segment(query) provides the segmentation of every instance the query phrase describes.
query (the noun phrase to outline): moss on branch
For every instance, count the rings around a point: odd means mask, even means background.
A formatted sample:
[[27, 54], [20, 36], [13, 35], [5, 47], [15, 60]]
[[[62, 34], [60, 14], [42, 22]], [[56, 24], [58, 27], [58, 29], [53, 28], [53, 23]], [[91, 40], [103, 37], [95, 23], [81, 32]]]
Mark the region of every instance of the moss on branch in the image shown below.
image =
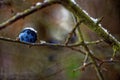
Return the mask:
[[[4, 29], [5, 28], [9, 25], [20, 19], [21, 19], [39, 10], [40, 9], [42, 9], [53, 4], [56, 4], [57, 3], [62, 5], [74, 14], [74, 16], [78, 18], [81, 22], [82, 19], [83, 22], [81, 23], [83, 23], [88, 26], [91, 30], [95, 31], [99, 36], [103, 38], [102, 42], [103, 41], [104, 41], [110, 45], [114, 48], [114, 52], [117, 53], [115, 52], [119, 50], [120, 52], [120, 42], [110, 34], [107, 30], [102, 27], [99, 20], [95, 19], [94, 19], [91, 17], [83, 10], [74, 2], [73, 1], [75, 0], [50, 0], [50, 1], [42, 3], [41, 5], [36, 5], [22, 12], [18, 13], [17, 14], [6, 21], [0, 24], [0, 30]], [[91, 57], [91, 59], [93, 63], [95, 66], [99, 79], [100, 80], [104, 80], [101, 72], [100, 71], [99, 67], [96, 61], [96, 60], [98, 61], [102, 61], [100, 60], [93, 55], [92, 54], [92, 53], [87, 46], [89, 44], [95, 44], [100, 42], [98, 41], [93, 42], [89, 43], [86, 43], [83, 38], [83, 42], [85, 43], [73, 44], [69, 45], [63, 44], [57, 44], [43, 43], [45, 44], [41, 43], [33, 43], [35, 44], [21, 42], [16, 40], [14, 40], [7, 38], [0, 37], [0, 41], [1, 40], [9, 42], [18, 43], [31, 46], [47, 46], [62, 47], [66, 47], [79, 52], [83, 53], [85, 55], [86, 53], [82, 51], [75, 48], [73, 48], [79, 46], [83, 45], [81, 46], [85, 47], [86, 50], [89, 55], [87, 56]], [[74, 32], [76, 28], [74, 28], [71, 34]], [[68, 37], [67, 44], [69, 40], [69, 39], [72, 36]]]
[[105, 40], [105, 42], [112, 46], [112, 47], [115, 46], [117, 47], [117, 50], [120, 50], [120, 42], [115, 38], [105, 29], [98, 23], [94, 22], [89, 15], [88, 15], [76, 4], [70, 0], [61, 0], [61, 4], [70, 11], [72, 12], [70, 13], [72, 13], [80, 20], [84, 20], [84, 22], [82, 22], [90, 28], [90, 29], [94, 31], [101, 37]]

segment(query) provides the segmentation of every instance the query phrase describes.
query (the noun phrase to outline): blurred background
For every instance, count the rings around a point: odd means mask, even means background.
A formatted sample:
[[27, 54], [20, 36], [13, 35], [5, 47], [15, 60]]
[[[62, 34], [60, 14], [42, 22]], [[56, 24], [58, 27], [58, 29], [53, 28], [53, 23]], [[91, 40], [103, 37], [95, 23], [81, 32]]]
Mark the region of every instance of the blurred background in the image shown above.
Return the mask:
[[[73, 69], [75, 69], [82, 65], [84, 59], [84, 55], [66, 48], [44, 47], [33, 47], [29, 48], [29, 46], [13, 43], [2, 41], [0, 41], [0, 80], [98, 80], [96, 73], [94, 70], [94, 67], [90, 66], [85, 69], [85, 71], [81, 71], [79, 70], [73, 73]], [[56, 4], [51, 6], [50, 6], [34, 13], [28, 16], [17, 21], [8, 27], [0, 31], [0, 36], [6, 37], [7, 38], [16, 39], [21, 31], [22, 30], [27, 27], [31, 27], [37, 30], [38, 39], [37, 42], [41, 42], [39, 41], [42, 40], [49, 42], [56, 43], [63, 43], [65, 39], [68, 34], [72, 29], [75, 24], [71, 13], [64, 8], [63, 6]], [[82, 9], [86, 10], [89, 14], [91, 16], [94, 18], [99, 18], [103, 16], [104, 17], [101, 23], [104, 28], [105, 28], [113, 35], [119, 40], [120, 40], [120, 27], [119, 29], [120, 21], [120, 4], [119, 0], [75, 0], [79, 5]], [[43, 0], [0, 0], [0, 23], [4, 22], [5, 21], [16, 14], [25, 10], [33, 6], [38, 2], [43, 2]], [[110, 59], [113, 53], [112, 48], [108, 45], [106, 43], [102, 42], [102, 43], [95, 45], [89, 46], [90, 49], [93, 50], [94, 54], [98, 57], [102, 59]], [[113, 63], [109, 64], [104, 64], [103, 67], [107, 68], [107, 71], [103, 71], [103, 73], [105, 80], [119, 80], [120, 78], [120, 64], [118, 63]], [[91, 41], [101, 39], [101, 38], [97, 36], [94, 32], [89, 29], [83, 23], [81, 26], [84, 37], [86, 41]], [[120, 57], [119, 52], [115, 57], [120, 61]], [[73, 42], [75, 42], [77, 38], [74, 38]]]

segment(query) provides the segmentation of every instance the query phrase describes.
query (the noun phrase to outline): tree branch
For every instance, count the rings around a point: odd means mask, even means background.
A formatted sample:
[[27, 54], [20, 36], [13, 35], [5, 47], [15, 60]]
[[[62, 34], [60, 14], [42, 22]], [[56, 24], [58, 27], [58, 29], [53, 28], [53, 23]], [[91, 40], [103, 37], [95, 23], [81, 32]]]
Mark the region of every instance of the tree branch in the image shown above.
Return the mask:
[[[0, 30], [4, 29], [5, 28], [9, 25], [20, 19], [21, 19], [39, 10], [40, 9], [42, 9], [53, 4], [56, 4], [57, 3], [62, 5], [74, 14], [74, 16], [75, 16], [80, 20], [84, 20], [83, 23], [88, 26], [91, 30], [95, 31], [99, 36], [103, 38], [103, 40], [114, 48], [115, 48], [116, 51], [120, 50], [120, 42], [115, 38], [105, 29], [101, 26], [100, 21], [100, 20], [95, 19], [89, 16], [87, 12], [83, 10], [74, 2], [73, 1], [75, 0], [50, 0], [50, 1], [43, 3], [39, 5], [36, 5], [22, 12], [18, 13], [17, 14], [6, 21], [0, 24]], [[22, 42], [15, 40], [14, 40], [7, 38], [0, 37], [0, 40], [6, 41], [8, 42], [19, 43], [32, 46], [47, 46], [62, 47], [66, 47], [76, 51], [78, 51], [82, 53], [87, 55], [87, 58], [85, 59], [85, 63], [88, 57], [90, 57], [92, 61], [92, 62], [94, 65], [97, 72], [98, 76], [100, 80], [103, 80], [103, 77], [98, 64], [97, 64], [96, 60], [100, 61], [102, 60], [100, 60], [94, 56], [90, 50], [89, 49], [87, 45], [90, 44], [100, 43], [98, 42], [100, 41], [96, 42], [98, 41], [91, 43], [86, 43], [83, 38], [82, 35], [80, 35], [82, 40], [82, 42], [78, 44], [68, 44], [68, 42], [70, 38], [72, 34], [71, 32], [71, 34], [69, 38], [68, 36], [68, 41], [67, 39], [66, 44], [59, 44], [43, 43], [28, 43]], [[84, 47], [87, 52], [87, 54], [84, 52], [80, 50], [75, 49], [74, 47], [80, 46], [81, 44]], [[100, 62], [100, 66], [105, 63], [109, 63], [109, 61], [105, 61], [101, 63]], [[72, 32], [76, 31], [74, 30], [77, 28], [75, 27]]]
[[75, 2], [72, 2], [72, 0], [60, 0], [61, 4], [70, 11], [81, 20], [85, 20], [84, 21], [83, 23], [88, 26], [91, 30], [95, 31], [98, 35], [104, 39], [106, 43], [107, 43], [113, 47], [114, 46], [116, 46], [117, 50], [120, 50], [120, 42], [109, 33], [106, 29], [101, 26], [101, 24], [98, 24], [98, 21], [95, 21], [94, 18], [90, 17], [86, 11], [81, 9]]
[[[18, 44], [24, 44], [24, 45], [27, 45], [32, 47], [32, 46], [41, 46], [42, 47], [42, 46], [48, 46], [48, 47], [51, 47], [52, 46], [52, 47], [65, 47], [78, 52], [82, 53], [84, 55], [87, 54], [83, 51], [79, 49], [77, 49], [73, 47], [79, 47], [79, 46], [82, 46], [83, 44], [78, 43], [78, 44], [68, 44], [68, 45], [65, 45], [65, 44], [52, 44], [52, 43], [47, 43], [47, 42], [44, 42], [44, 43], [26, 43], [26, 42], [22, 42], [18, 40], [10, 39], [10, 38], [4, 38], [4, 37], [0, 37], [0, 39], [1, 41], [7, 41], [7, 42], [18, 43]], [[96, 57], [94, 55], [93, 57], [98, 61], [103, 61]], [[89, 46], [91, 43], [90, 44], [88, 43]], [[87, 43], [86, 43], [87, 44]]]
[[100, 80], [104, 80], [104, 78], [97, 63], [94, 57], [92, 52], [85, 43], [85, 41], [82, 34], [81, 29], [82, 28], [78, 27], [79, 37], [80, 35], [81, 41], [83, 44], [84, 49], [87, 51], [84, 61], [83, 65], [85, 65], [87, 62], [89, 56], [90, 58], [91, 59], [97, 73], [97, 75], [99, 79]]
[[99, 20], [95, 22], [93, 18], [91, 17], [83, 10], [74, 2], [71, 1], [73, 0], [50, 0], [50, 1], [43, 3], [40, 5], [35, 5], [35, 6], [24, 11], [17, 14], [6, 21], [0, 24], [0, 30], [4, 29], [4, 28], [18, 20], [27, 16], [39, 10], [40, 9], [42, 9], [48, 6], [58, 3], [64, 6], [76, 16], [81, 20], [85, 20], [84, 21], [83, 23], [87, 25], [90, 29], [94, 31], [101, 37], [106, 41], [104, 42], [106, 42], [112, 46], [113, 47], [114, 45], [116, 49], [117, 47], [117, 50], [120, 50], [120, 42], [109, 33], [108, 32], [108, 31], [101, 26], [98, 22], [99, 22]]
[[5, 28], [9, 25], [17, 21], [18, 20], [23, 18], [39, 10], [52, 5], [60, 2], [56, 0], [51, 0], [53, 1], [46, 2], [39, 5], [32, 6], [31, 8], [27, 9], [22, 12], [18, 13], [17, 14], [6, 21], [4, 21], [4, 22], [0, 24], [0, 30], [4, 29]]

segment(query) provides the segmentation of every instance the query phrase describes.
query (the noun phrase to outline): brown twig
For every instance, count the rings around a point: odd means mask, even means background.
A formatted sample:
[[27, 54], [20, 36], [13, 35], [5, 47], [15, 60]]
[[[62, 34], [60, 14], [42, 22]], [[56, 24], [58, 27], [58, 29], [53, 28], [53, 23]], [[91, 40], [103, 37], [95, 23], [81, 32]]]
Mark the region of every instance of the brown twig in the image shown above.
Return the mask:
[[90, 58], [91, 59], [97, 73], [97, 75], [99, 79], [100, 80], [104, 80], [104, 78], [97, 63], [94, 57], [93, 56], [93, 55], [92, 51], [87, 47], [89, 46], [85, 44], [85, 41], [82, 34], [80, 27], [78, 27], [79, 37], [80, 35], [81, 41], [84, 45], [83, 46], [86, 51], [87, 51], [86, 56], [84, 62], [85, 64], [87, 61], [89, 56]]
[[91, 62], [87, 63], [73, 70], [74, 71], [83, 70], [81, 71], [85, 70], [85, 68], [93, 64], [94, 63]]
[[[82, 43], [74, 44], [64, 45], [66, 44], [58, 44], [46, 43], [47, 42], [43, 43], [32, 43], [22, 42], [18, 40], [13, 39], [9, 38], [1, 37], [0, 38], [1, 41], [5, 41], [14, 43], [18, 43], [31, 46], [49, 46], [62, 47], [70, 47], [68, 48], [72, 47], [76, 47], [84, 45]], [[89, 45], [95, 43], [96, 45], [97, 41], [96, 43], [94, 42], [90, 43], [90, 42], [85, 43]]]
[[[69, 45], [65, 45], [65, 44], [52, 44], [52, 43], [26, 43], [26, 42], [22, 42], [18, 40], [15, 40], [16, 39], [4, 38], [4, 37], [0, 37], [0, 39], [1, 41], [7, 41], [7, 42], [18, 43], [18, 44], [24, 44], [24, 45], [28, 45], [32, 47], [32, 46], [41, 46], [42, 47], [42, 46], [50, 46], [51, 47], [52, 46], [52, 47], [65, 47], [70, 49], [82, 53], [84, 55], [87, 53], [81, 50], [74, 47], [77, 47], [78, 46], [78, 44], [69, 44]], [[94, 56], [94, 57], [97, 61], [101, 61], [100, 59]], [[84, 44], [79, 44], [79, 46]], [[77, 46], [76, 45], [77, 45]]]
[[17, 13], [17, 14], [6, 21], [4, 21], [4, 22], [0, 24], [0, 30], [4, 29], [5, 28], [9, 25], [13, 23], [18, 20], [23, 18], [39, 10], [52, 5], [60, 2], [57, 0], [53, 0], [48, 2], [42, 3], [41, 5], [37, 5], [30, 7], [32, 8], [27, 9], [22, 12]]
[[[115, 46], [117, 50], [120, 50], [120, 42], [115, 38], [98, 23], [101, 21], [99, 21], [96, 23], [92, 20], [90, 16], [85, 13], [79, 6], [70, 0], [51, 0], [51, 1], [43, 3], [40, 5], [36, 5], [33, 7], [22, 12], [18, 13], [14, 16], [6, 21], [0, 24], [0, 30], [1, 30], [5, 28], [9, 25], [22, 18], [26, 17], [26, 16], [31, 14], [39, 10], [40, 9], [44, 8], [53, 4], [59, 3], [64, 6], [76, 16], [77, 16], [77, 18], [84, 20], [86, 21], [82, 22], [87, 25], [90, 29], [94, 30], [97, 34], [105, 40], [105, 42], [106, 42], [112, 46], [112, 47]], [[94, 65], [97, 72], [97, 74], [100, 80], [104, 80], [102, 73], [100, 71], [99, 66], [103, 65], [105, 63], [110, 63], [114, 61], [104, 61], [102, 62], [98, 65], [96, 61], [98, 59], [99, 61], [99, 59], [95, 57], [89, 49], [87, 44], [84, 40], [82, 35], [80, 31], [79, 30], [82, 42], [78, 44], [68, 45], [62, 44], [58, 44], [44, 43], [26, 43], [15, 40], [9, 39], [10, 38], [5, 38], [1, 37], [0, 40], [6, 41], [9, 42], [17, 43], [33, 46], [47, 46], [62, 47], [66, 47], [74, 50], [77, 51], [82, 52], [80, 53], [86, 54], [87, 58], [90, 57], [92, 61], [92, 62]], [[87, 52], [88, 53], [83, 52], [80, 50], [75, 50], [77, 49], [72, 47], [78, 46], [82, 45], [85, 49]], [[68, 44], [69, 40], [71, 36], [70, 36], [66, 42], [66, 44]], [[74, 27], [73, 31], [73, 33], [75, 29]], [[86, 58], [85, 62], [87, 60]]]
[[79, 27], [79, 25], [84, 21], [82, 20], [78, 22], [69, 34], [67, 38], [66, 37], [65, 45], [69, 45], [68, 44], [72, 36], [75, 32], [75, 29], [76, 31], [77, 27]]
[[100, 68], [103, 64], [108, 63], [120, 63], [120, 61], [118, 60], [101, 60], [103, 61], [99, 63], [99, 66]]
[[[116, 46], [118, 52], [119, 50], [120, 52], [120, 42], [113, 36], [104, 28], [100, 25], [102, 24], [98, 24], [98, 26], [95, 21], [89, 16], [87, 12], [84, 11], [86, 10], [82, 10], [77, 3], [72, 2], [72, 0], [60, 0], [60, 3], [70, 11], [72, 12], [74, 16], [75, 16], [79, 19], [81, 20], [85, 20], [83, 23], [88, 26], [91, 30], [95, 31], [98, 35], [98, 36], [102, 37], [105, 41], [107, 43], [111, 46], [114, 47], [112, 46]], [[99, 23], [98, 21], [97, 23]]]

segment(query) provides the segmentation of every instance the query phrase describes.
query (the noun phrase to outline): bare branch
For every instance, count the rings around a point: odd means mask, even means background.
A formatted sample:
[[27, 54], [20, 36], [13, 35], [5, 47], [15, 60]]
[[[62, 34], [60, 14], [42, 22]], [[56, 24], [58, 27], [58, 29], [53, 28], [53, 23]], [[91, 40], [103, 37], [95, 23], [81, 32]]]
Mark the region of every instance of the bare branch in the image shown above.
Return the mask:
[[37, 5], [30, 7], [32, 8], [27, 9], [22, 12], [17, 13], [17, 14], [6, 21], [4, 21], [4, 22], [0, 24], [0, 30], [4, 29], [5, 28], [9, 25], [13, 23], [18, 20], [23, 18], [39, 10], [52, 5], [60, 2], [57, 0], [53, 0], [48, 2], [42, 3], [41, 5]]
[[65, 42], [65, 43], [67, 46], [72, 36], [75, 32], [76, 28], [80, 26], [79, 25], [84, 21], [82, 20], [78, 22], [69, 34]]
[[99, 65], [100, 68], [103, 64], [108, 63], [120, 63], [120, 61], [118, 60], [103, 60]]
[[[5, 28], [9, 25], [20, 19], [21, 19], [37, 11], [46, 7], [57, 3], [62, 5], [64, 6], [76, 16], [81, 22], [76, 24], [76, 25], [70, 33], [67, 39], [66, 40], [65, 44], [60, 44], [44, 43], [31, 43], [21, 42], [17, 40], [15, 40], [8, 38], [0, 37], [0, 40], [14, 43], [18, 43], [31, 46], [46, 46], [61, 47], [65, 47], [81, 53], [87, 56], [85, 57], [83, 66], [75, 70], [82, 69], [86, 68], [85, 67], [90, 65], [93, 64], [95, 67], [95, 69], [97, 73], [99, 80], [104, 80], [103, 76], [100, 70], [100, 67], [105, 63], [119, 62], [120, 64], [120, 61], [112, 60], [101, 60], [95, 56], [93, 54], [89, 48], [88, 45], [95, 44], [97, 44], [103, 41], [104, 41], [110, 45], [114, 48], [114, 51], [113, 58], [116, 53], [116, 51], [120, 51], [120, 42], [110, 34], [107, 30], [102, 27], [100, 23], [103, 18], [103, 17], [100, 19], [96, 21], [91, 17], [83, 10], [74, 2], [71, 1], [73, 0], [51, 0], [48, 2], [43, 3], [40, 5], [36, 5], [28, 9], [23, 11], [24, 12], [17, 13], [17, 14], [6, 21], [0, 24], [0, 30], [4, 29]], [[90, 42], [86, 42], [83, 37], [82, 33], [79, 26], [80, 25], [82, 21], [80, 20], [84, 20], [83, 23], [87, 25], [90, 29], [96, 32], [99, 36], [103, 38], [103, 40], [94, 41]], [[76, 44], [68, 44], [71, 37], [77, 28], [78, 28], [79, 35], [81, 39], [81, 42], [80, 42]], [[75, 47], [80, 47], [78, 46], [83, 46], [86, 52], [85, 52], [80, 49], [76, 49]], [[89, 56], [92, 61], [92, 63], [88, 63], [87, 62]], [[97, 61], [100, 61], [100, 64], [98, 65]], [[56, 73], [52, 75], [58, 74]], [[62, 71], [61, 69], [60, 72]]]
[[100, 80], [104, 80], [104, 78], [97, 63], [95, 59], [92, 54], [94, 54], [92, 52], [85, 43], [85, 41], [82, 34], [80, 27], [78, 27], [79, 37], [80, 35], [81, 41], [83, 44], [84, 49], [87, 51], [84, 61], [83, 66], [87, 61], [89, 56], [90, 58], [91, 59], [97, 73], [97, 75], [99, 79]]
[[93, 64], [94, 63], [91, 62], [87, 63], [73, 70], [74, 71], [83, 70], [81, 71], [85, 70], [85, 68]]
[[104, 28], [100, 25], [102, 24], [98, 24], [98, 25], [96, 24], [100, 22], [99, 21], [97, 22], [94, 21], [92, 17], [90, 17], [86, 11], [81, 9], [78, 5], [77, 3], [73, 2], [71, 1], [73, 0], [60, 0], [61, 4], [66, 7], [69, 11], [71, 11], [74, 15], [75, 16], [79, 19], [81, 20], [85, 20], [83, 23], [88, 26], [91, 30], [95, 31], [98, 35], [104, 39], [106, 43], [107, 43], [113, 47], [114, 46], [116, 46], [118, 51], [120, 51], [120, 42], [113, 36]]

